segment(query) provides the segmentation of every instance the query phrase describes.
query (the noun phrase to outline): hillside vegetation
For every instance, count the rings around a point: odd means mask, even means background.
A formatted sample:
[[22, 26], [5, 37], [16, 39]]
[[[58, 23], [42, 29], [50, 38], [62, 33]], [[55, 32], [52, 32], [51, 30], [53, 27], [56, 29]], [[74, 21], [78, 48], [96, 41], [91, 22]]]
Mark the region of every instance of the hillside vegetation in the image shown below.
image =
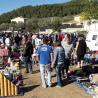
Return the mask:
[[54, 4], [46, 5], [36, 6], [32, 6], [28, 5], [30, 6], [25, 6], [14, 10], [10, 12], [2, 14], [0, 17], [0, 24], [6, 22], [10, 22], [10, 18], [11, 19], [18, 16], [22, 16], [26, 18], [30, 18], [34, 17], [39, 18], [54, 17], [56, 17], [54, 16], [58, 17], [56, 16], [61, 17], [73, 15], [76, 15], [82, 12], [86, 5], [85, 1], [84, 3], [85, 0], [72, 0], [72, 1], [62, 4]]
[[[80, 14], [82, 17], [83, 15], [82, 19], [98, 19], [98, 0], [71, 0], [71, 1], [66, 3], [60, 4], [52, 4], [36, 6], [30, 6], [32, 5], [22, 7], [14, 10], [10, 12], [2, 14], [1, 16], [0, 14], [0, 28], [1, 32], [3, 30], [14, 30], [29, 31], [38, 32], [40, 29], [40, 27], [51, 27], [55, 30], [59, 30], [62, 23], [63, 22], [68, 21], [73, 19], [73, 16]], [[27, 19], [25, 22], [26, 23], [12, 23], [9, 21], [13, 18], [18, 17], [18, 16], [22, 16]]]

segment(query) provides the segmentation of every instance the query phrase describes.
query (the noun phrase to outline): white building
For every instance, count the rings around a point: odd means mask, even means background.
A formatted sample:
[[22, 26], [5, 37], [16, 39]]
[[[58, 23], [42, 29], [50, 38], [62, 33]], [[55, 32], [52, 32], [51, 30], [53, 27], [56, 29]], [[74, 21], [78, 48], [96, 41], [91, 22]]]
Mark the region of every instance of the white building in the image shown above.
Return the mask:
[[84, 31], [84, 28], [67, 28], [65, 29], [61, 29], [61, 32], [70, 33], [79, 32]]
[[11, 18], [11, 22], [22, 23], [24, 23], [25, 19], [22, 17], [17, 17], [12, 19]]
[[79, 15], [75, 16], [74, 17], [74, 21], [79, 22], [77, 23], [81, 23], [81, 16]]
[[83, 22], [84, 29], [87, 31], [98, 31], [98, 20], [90, 20], [92, 21], [87, 20]]
[[[77, 20], [77, 21], [75, 19], [67, 22], [65, 22], [61, 24], [66, 26], [62, 28], [61, 27], [61, 32], [71, 33], [78, 32], [85, 31], [83, 27], [83, 24]], [[77, 17], [75, 18], [77, 19]]]
[[51, 34], [53, 31], [53, 29], [46, 29], [43, 31], [39, 31], [39, 34]]

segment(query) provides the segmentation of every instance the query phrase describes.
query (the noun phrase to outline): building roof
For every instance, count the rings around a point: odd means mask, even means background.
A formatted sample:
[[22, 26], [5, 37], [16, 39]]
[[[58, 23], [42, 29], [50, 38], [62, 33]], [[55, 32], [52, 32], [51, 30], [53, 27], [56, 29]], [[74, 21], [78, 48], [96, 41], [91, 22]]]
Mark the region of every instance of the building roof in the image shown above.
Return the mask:
[[77, 24], [81, 23], [74, 20], [70, 20], [72, 21], [63, 22], [62, 24], [71, 24], [69, 25], [73, 24]]
[[11, 18], [11, 22], [16, 22], [16, 23], [20, 22], [24, 22], [25, 17], [24, 19], [21, 15], [20, 17], [16, 17], [12, 19]]

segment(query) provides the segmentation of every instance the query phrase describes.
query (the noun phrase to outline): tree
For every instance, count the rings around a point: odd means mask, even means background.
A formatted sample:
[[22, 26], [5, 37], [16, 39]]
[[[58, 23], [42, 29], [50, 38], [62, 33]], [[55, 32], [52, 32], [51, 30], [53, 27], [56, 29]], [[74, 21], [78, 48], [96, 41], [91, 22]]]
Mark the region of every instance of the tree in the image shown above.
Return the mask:
[[9, 24], [7, 23], [2, 23], [0, 26], [0, 30], [3, 31], [1, 30], [5, 30], [9, 29]]
[[12, 11], [4, 14], [0, 15], [0, 24], [5, 23], [5, 22], [8, 23], [10, 22], [10, 19], [17, 17], [22, 16], [26, 18], [33, 18], [31, 17], [36, 18], [41, 18], [56, 17], [62, 17], [70, 15], [75, 15], [81, 13], [85, 7], [86, 5], [87, 7], [87, 3], [86, 1], [88, 0], [72, 0], [72, 1], [62, 4], [52, 4], [48, 5], [34, 6], [25, 6]]
[[41, 18], [39, 19], [38, 20], [38, 26], [41, 27], [47, 27], [51, 25], [52, 23], [51, 22], [51, 18]]
[[9, 30], [13, 31], [16, 30], [16, 22], [11, 22], [9, 25]]
[[24, 27], [24, 23], [20, 22], [15, 24], [15, 29], [18, 31], [24, 31], [22, 30], [26, 27]]
[[26, 30], [30, 32], [38, 32], [39, 31], [38, 20], [35, 18], [33, 18], [26, 21]]
[[88, 4], [87, 5], [81, 14], [82, 17], [84, 17], [84, 19], [90, 19], [88, 20], [93, 19], [98, 19], [98, 1], [96, 0], [88, 0]]
[[61, 27], [62, 22], [60, 18], [56, 18], [52, 19], [52, 23], [51, 21], [52, 24], [51, 25], [53, 26], [53, 30], [59, 31], [60, 29], [60, 25]]

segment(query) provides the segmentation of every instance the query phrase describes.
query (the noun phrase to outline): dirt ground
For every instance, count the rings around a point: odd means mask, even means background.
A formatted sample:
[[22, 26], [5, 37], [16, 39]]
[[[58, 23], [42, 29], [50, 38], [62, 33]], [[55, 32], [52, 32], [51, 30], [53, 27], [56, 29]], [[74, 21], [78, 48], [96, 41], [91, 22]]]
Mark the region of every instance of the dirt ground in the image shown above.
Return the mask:
[[24, 71], [24, 69], [22, 70], [23, 76], [24, 80], [23, 78], [24, 84], [24, 95], [22, 96], [18, 95], [20, 96], [6, 97], [9, 98], [92, 98], [92, 96], [91, 96], [85, 92], [85, 91], [76, 84], [73, 82], [66, 80], [62, 81], [64, 82], [64, 86], [61, 88], [57, 88], [56, 85], [56, 81], [55, 72], [52, 72], [52, 79], [53, 87], [46, 88], [42, 88], [41, 85], [40, 76], [39, 67], [35, 66], [34, 65], [34, 70], [33, 74], [28, 73], [27, 75]]

